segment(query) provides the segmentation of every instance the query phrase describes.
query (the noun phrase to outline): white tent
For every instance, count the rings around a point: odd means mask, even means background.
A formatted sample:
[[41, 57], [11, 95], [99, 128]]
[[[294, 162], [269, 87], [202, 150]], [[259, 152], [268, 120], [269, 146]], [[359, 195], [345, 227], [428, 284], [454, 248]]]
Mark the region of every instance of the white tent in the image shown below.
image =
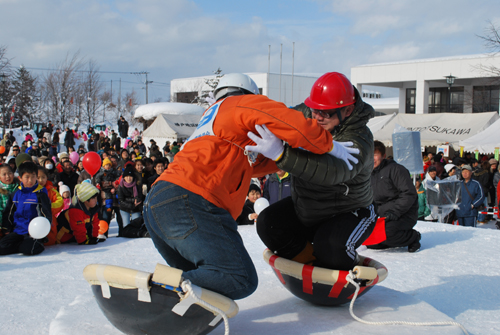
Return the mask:
[[143, 141], [147, 146], [152, 138], [155, 140], [160, 148], [162, 148], [166, 141], [180, 141], [188, 138], [194, 131], [198, 125], [199, 120], [201, 119], [201, 115], [193, 115], [185, 114], [181, 115], [161, 114], [156, 117], [154, 122], [145, 130], [143, 132]]
[[482, 154], [491, 154], [495, 152], [495, 148], [500, 148], [500, 119], [499, 119], [489, 127], [475, 135], [468, 138], [468, 139], [460, 141], [459, 145], [464, 147], [464, 151], [472, 152], [478, 150]]
[[369, 120], [368, 124], [367, 125], [370, 129], [372, 133], [376, 133], [377, 132], [381, 129], [394, 118], [397, 114], [398, 113], [392, 113], [394, 114], [379, 116], [375, 117]]
[[145, 120], [151, 120], [155, 119], [158, 115], [163, 114], [181, 115], [186, 114], [193, 114], [201, 116], [205, 110], [205, 108], [197, 105], [184, 103], [166, 102], [160, 102], [158, 103], [153, 103], [141, 105], [135, 110], [134, 117], [138, 119], [142, 118]]
[[390, 120], [378, 130], [372, 131], [375, 140], [379, 140], [387, 146], [392, 146], [392, 134], [396, 124], [402, 126], [411, 131], [419, 131], [421, 134], [421, 142], [422, 146], [436, 146], [446, 143], [450, 143], [456, 149], [458, 149], [460, 140], [465, 140], [479, 133], [487, 128], [500, 118], [497, 112], [489, 112], [487, 113], [475, 113], [471, 114], [457, 113], [414, 114], [398, 114]]

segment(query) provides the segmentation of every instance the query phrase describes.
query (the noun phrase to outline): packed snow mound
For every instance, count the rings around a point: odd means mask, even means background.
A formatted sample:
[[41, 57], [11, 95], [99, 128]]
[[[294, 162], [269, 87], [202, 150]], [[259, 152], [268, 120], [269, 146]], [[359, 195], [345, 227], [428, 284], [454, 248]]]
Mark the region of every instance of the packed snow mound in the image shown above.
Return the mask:
[[[363, 246], [359, 250], [360, 254], [377, 260], [387, 267], [389, 274], [386, 280], [355, 302], [354, 311], [359, 317], [371, 321], [403, 320], [416, 322], [453, 320], [464, 324], [471, 334], [500, 334], [500, 301], [498, 256], [500, 252], [500, 230], [463, 227], [419, 221], [416, 227], [422, 234], [422, 249], [415, 253], [408, 253], [407, 248], [398, 248], [383, 250], [370, 250]], [[84, 267], [93, 263], [116, 265], [153, 273], [157, 262], [165, 264], [150, 238], [133, 239], [117, 238], [117, 224], [113, 219], [110, 229], [110, 237], [106, 242], [95, 245], [68, 244], [51, 246], [38, 256], [9, 255], [0, 257], [0, 272], [3, 277], [0, 314], [2, 318], [1, 334], [29, 335], [34, 334], [67, 335], [102, 334], [123, 334], [111, 325], [99, 308], [89, 285], [82, 275]], [[262, 254], [265, 248], [253, 226], [239, 226], [238, 230], [259, 274], [259, 284], [256, 292], [247, 298], [237, 301], [241, 312], [230, 321], [230, 334], [272, 334], [276, 335], [333, 334], [382, 334], [386, 335], [417, 334], [461, 334], [461, 329], [455, 326], [431, 327], [390, 326], [370, 326], [354, 321], [350, 315], [348, 306], [332, 307], [315, 306], [295, 297], [280, 283], [271, 267], [264, 262]], [[220, 326], [210, 334], [224, 335], [224, 327]]]
[[151, 120], [155, 118], [161, 114], [172, 114], [176, 115], [183, 114], [187, 114], [202, 115], [205, 110], [205, 108], [197, 105], [184, 103], [168, 102], [160, 102], [156, 103], [152, 103], [139, 106], [135, 111], [134, 118], [142, 118], [146, 120]]

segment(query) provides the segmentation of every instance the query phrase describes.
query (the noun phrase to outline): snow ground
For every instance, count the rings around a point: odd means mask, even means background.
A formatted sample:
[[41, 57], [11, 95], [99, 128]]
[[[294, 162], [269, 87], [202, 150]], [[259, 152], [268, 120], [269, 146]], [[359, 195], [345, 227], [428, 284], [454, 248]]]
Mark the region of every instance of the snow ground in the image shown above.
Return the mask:
[[[354, 307], [355, 314], [367, 320], [444, 321], [453, 320], [462, 323], [471, 334], [500, 334], [500, 291], [497, 286], [500, 281], [500, 268], [497, 263], [500, 252], [500, 230], [459, 227], [437, 223], [419, 222], [416, 228], [422, 233], [422, 250], [411, 255], [403, 248], [384, 250], [371, 250], [361, 247], [359, 252], [384, 264], [390, 270], [387, 279], [358, 300]], [[99, 309], [88, 284], [82, 276], [83, 267], [92, 263], [112, 264], [152, 272], [157, 262], [164, 263], [149, 239], [128, 239], [111, 237], [106, 242], [94, 246], [60, 245], [49, 247], [39, 256], [29, 257], [18, 255], [0, 256], [1, 289], [0, 294], [0, 334], [49, 334], [53, 335], [72, 334], [121, 334], [107, 320]], [[263, 245], [257, 235], [254, 226], [241, 226], [240, 232], [259, 273], [259, 287], [253, 295], [238, 302], [240, 313], [230, 321], [231, 334], [390, 334], [461, 334], [461, 329], [453, 326], [423, 327], [365, 325], [351, 319], [347, 305], [339, 307], [318, 307], [298, 299], [282, 287], [272, 270], [262, 259]], [[222, 335], [225, 331], [222, 325], [210, 334]], [[110, 236], [115, 236], [117, 231], [116, 223], [112, 223]]]

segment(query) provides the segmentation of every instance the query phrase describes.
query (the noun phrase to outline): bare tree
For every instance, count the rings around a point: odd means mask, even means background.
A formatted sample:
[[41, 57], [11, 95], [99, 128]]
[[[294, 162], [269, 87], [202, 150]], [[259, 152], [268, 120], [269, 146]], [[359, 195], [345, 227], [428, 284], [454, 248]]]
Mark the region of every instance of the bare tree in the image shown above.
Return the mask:
[[103, 106], [102, 100], [100, 98], [104, 86], [101, 80], [99, 73], [99, 67], [94, 60], [89, 60], [85, 66], [86, 70], [82, 79], [81, 85], [83, 97], [86, 99], [84, 114], [86, 120], [90, 124], [95, 123], [98, 110]]
[[47, 74], [43, 80], [44, 98], [47, 99], [46, 104], [48, 108], [48, 118], [51, 120], [64, 126], [70, 121], [70, 117], [73, 116], [71, 105], [74, 98], [79, 92], [78, 85], [79, 87], [78, 72], [82, 66], [82, 61], [79, 55], [79, 51], [70, 58], [68, 54], [64, 61], [56, 65], [56, 70]]
[[[488, 20], [488, 25], [485, 29], [484, 35], [476, 35], [481, 39], [482, 39], [487, 50], [491, 51], [495, 56], [500, 50], [500, 27], [496, 26], [492, 21]], [[496, 66], [489, 64], [487, 65], [481, 64], [475, 67], [479, 71], [492, 77], [500, 77], [500, 68]]]
[[7, 47], [5, 46], [0, 46], [0, 71], [1, 73], [5, 73], [7, 76], [10, 72], [10, 60], [6, 55], [7, 51]]

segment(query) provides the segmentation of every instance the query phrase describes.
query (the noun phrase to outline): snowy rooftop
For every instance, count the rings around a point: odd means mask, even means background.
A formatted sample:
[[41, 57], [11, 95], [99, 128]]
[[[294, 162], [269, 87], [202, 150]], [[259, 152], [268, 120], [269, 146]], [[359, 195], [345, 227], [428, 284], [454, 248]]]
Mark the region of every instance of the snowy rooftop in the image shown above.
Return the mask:
[[187, 114], [202, 115], [205, 110], [205, 108], [197, 105], [184, 103], [166, 102], [159, 102], [157, 103], [153, 103], [141, 105], [135, 110], [134, 118], [143, 118], [146, 120], [151, 120], [155, 118], [160, 114], [176, 114], [174, 115]]
[[465, 55], [455, 56], [451, 56], [431, 58], [419, 59], [410, 60], [406, 61], [399, 61], [382, 63], [368, 64], [359, 65], [352, 68], [365, 67], [381, 66], [392, 65], [404, 64], [417, 63], [431, 62], [442, 61], [450, 61], [457, 60], [474, 59], [487, 58], [496, 57], [500, 57], [497, 53], [487, 53], [483, 54]]
[[[354, 314], [369, 321], [402, 320], [419, 322], [428, 321], [456, 321], [462, 323], [471, 334], [500, 334], [500, 301], [498, 256], [500, 252], [500, 230], [462, 227], [420, 221], [416, 227], [422, 234], [422, 247], [419, 252], [411, 254], [404, 248], [371, 251], [361, 246], [360, 254], [373, 258], [386, 266], [389, 273], [387, 279], [355, 302]], [[88, 284], [81, 275], [85, 266], [92, 263], [110, 264], [153, 272], [157, 262], [166, 264], [154, 247], [150, 239], [128, 239], [111, 237], [105, 242], [94, 245], [58, 245], [49, 247], [40, 255], [31, 257], [14, 255], [0, 257], [0, 272], [2, 276], [2, 285], [0, 314], [2, 321], [0, 333], [21, 335], [44, 334], [58, 335], [121, 334], [107, 320], [99, 308]], [[240, 313], [229, 321], [231, 334], [301, 334], [382, 334], [386, 335], [415, 334], [462, 334], [460, 328], [453, 326], [420, 327], [402, 326], [380, 326], [366, 325], [353, 320], [349, 313], [349, 306], [333, 307], [314, 306], [295, 297], [283, 287], [270, 267], [263, 262], [262, 254], [264, 247], [253, 226], [240, 226], [240, 233], [257, 269], [259, 284], [257, 291], [248, 298], [238, 301]], [[225, 333], [222, 324], [210, 334], [219, 335]], [[113, 220], [109, 236], [116, 236], [117, 226]]]

